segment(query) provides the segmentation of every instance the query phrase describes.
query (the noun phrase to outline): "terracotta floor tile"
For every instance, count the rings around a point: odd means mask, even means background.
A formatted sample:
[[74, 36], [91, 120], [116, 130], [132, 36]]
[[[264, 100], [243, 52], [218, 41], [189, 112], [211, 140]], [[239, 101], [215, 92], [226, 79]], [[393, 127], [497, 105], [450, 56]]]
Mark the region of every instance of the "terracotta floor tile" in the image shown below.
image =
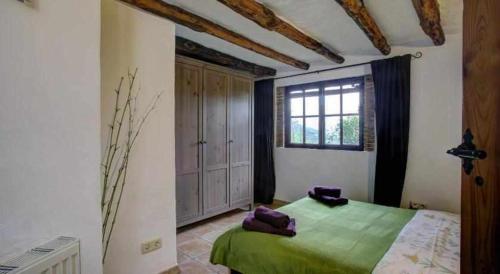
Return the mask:
[[186, 231], [193, 234], [197, 236], [202, 236], [206, 234], [214, 231], [217, 230], [218, 227], [213, 225], [212, 223], [207, 223], [209, 224], [205, 224], [195, 227], [192, 228]]
[[208, 252], [195, 258], [195, 260], [206, 266], [213, 271], [219, 273], [228, 273], [229, 271], [230, 270], [226, 267], [221, 265], [214, 265], [211, 263], [210, 262], [210, 252]]
[[178, 246], [178, 249], [185, 254], [193, 258], [208, 252], [211, 251], [212, 246], [211, 245], [211, 244], [204, 240], [198, 238], [194, 238], [194, 239], [187, 241], [183, 243]]
[[188, 255], [184, 254], [181, 250], [177, 249], [177, 263], [180, 264], [190, 261], [191, 259]]
[[217, 273], [208, 267], [194, 260], [190, 260], [190, 261], [180, 264], [179, 265], [180, 272], [183, 274], [212, 274]]
[[225, 230], [217, 230], [210, 232], [200, 237], [203, 239], [213, 244], [217, 238], [225, 232]]
[[197, 236], [188, 231], [183, 231], [185, 232], [178, 233], [177, 236], [177, 245], [179, 245], [196, 237]]

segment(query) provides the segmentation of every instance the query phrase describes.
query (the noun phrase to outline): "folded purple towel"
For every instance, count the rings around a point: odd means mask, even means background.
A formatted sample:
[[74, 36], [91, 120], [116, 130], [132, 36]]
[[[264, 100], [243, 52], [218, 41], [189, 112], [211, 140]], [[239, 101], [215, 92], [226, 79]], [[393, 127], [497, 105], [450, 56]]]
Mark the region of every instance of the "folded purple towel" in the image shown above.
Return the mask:
[[338, 198], [341, 196], [341, 189], [336, 187], [334, 187], [328, 186], [330, 187], [324, 186], [315, 186], [313, 189], [315, 194], [317, 195], [324, 196], [328, 196]]
[[321, 195], [316, 194], [314, 191], [310, 190], [308, 193], [309, 197], [327, 205], [332, 206], [344, 205], [348, 203], [348, 199], [341, 197], [338, 198], [334, 197], [327, 196]]
[[254, 212], [250, 212], [244, 220], [242, 225], [245, 230], [253, 231], [272, 234], [287, 236], [292, 237], [296, 235], [295, 220], [294, 218], [291, 218], [289, 223], [286, 228], [277, 228], [267, 223], [261, 221], [255, 218]]
[[254, 214], [256, 219], [269, 224], [277, 228], [285, 228], [289, 225], [290, 221], [290, 220], [289, 216], [283, 213], [267, 208], [263, 206], [258, 206], [255, 210]]

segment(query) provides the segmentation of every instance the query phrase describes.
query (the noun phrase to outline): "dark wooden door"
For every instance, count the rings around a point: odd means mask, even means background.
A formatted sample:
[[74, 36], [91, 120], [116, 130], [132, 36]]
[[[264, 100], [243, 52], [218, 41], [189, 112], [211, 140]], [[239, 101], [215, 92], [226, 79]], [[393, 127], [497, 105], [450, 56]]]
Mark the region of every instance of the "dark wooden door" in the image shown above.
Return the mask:
[[201, 134], [201, 110], [202, 76], [202, 68], [188, 64], [177, 62], [176, 67], [175, 96], [175, 110], [176, 116], [175, 122], [176, 176], [176, 206], [177, 220], [178, 226], [183, 224], [202, 215], [202, 179], [201, 158], [202, 154], [200, 141], [202, 137]]
[[[476, 147], [487, 152], [487, 159], [474, 161], [475, 166], [470, 176], [462, 172], [462, 210], [461, 273], [469, 274], [500, 273], [500, 0], [464, 0], [463, 40], [463, 67], [464, 84], [463, 129], [471, 129]], [[484, 184], [480, 185], [476, 181], [477, 176], [484, 178]]]

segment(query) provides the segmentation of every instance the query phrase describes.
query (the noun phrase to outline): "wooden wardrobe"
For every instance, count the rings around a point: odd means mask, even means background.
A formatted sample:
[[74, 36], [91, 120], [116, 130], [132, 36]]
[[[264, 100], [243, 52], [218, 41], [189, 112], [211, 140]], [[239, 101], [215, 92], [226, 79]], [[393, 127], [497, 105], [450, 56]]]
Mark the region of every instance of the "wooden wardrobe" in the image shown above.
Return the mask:
[[176, 196], [177, 228], [236, 208], [247, 207], [252, 208], [253, 202], [253, 78], [249, 75], [181, 56], [177, 56], [176, 65], [175, 93], [176, 123], [175, 133], [176, 139]]

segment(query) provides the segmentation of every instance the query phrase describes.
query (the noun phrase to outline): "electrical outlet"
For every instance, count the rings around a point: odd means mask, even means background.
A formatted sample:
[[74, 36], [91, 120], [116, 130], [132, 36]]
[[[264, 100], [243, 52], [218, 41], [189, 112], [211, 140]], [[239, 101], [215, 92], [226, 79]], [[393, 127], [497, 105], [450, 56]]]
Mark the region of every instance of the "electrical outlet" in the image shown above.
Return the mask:
[[34, 2], [34, 0], [16, 0], [19, 2], [25, 4], [25, 5], [33, 8], [35, 7]]
[[409, 206], [410, 209], [426, 209], [426, 204], [422, 203], [421, 203], [410, 201]]
[[157, 238], [157, 239], [152, 240], [141, 244], [141, 252], [142, 254], [146, 254], [159, 249], [162, 247], [162, 242], [161, 238]]

